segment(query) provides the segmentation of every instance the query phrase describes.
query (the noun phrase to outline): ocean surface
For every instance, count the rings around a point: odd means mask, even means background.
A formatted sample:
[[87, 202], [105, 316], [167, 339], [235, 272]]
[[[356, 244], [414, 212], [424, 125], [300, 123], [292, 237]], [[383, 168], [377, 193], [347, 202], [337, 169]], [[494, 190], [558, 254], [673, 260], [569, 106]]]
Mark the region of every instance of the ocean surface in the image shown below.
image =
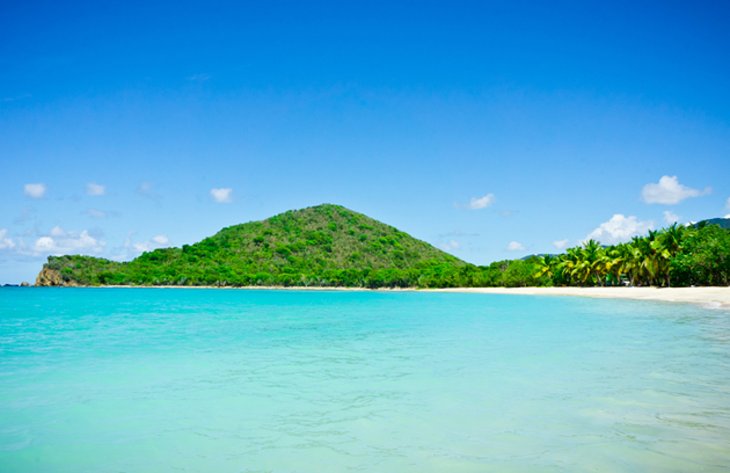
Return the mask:
[[408, 292], [320, 292], [263, 290], [0, 288], [0, 472], [209, 472], [213, 473], [286, 472], [730, 472], [730, 312], [687, 305], [647, 302], [556, 297]]

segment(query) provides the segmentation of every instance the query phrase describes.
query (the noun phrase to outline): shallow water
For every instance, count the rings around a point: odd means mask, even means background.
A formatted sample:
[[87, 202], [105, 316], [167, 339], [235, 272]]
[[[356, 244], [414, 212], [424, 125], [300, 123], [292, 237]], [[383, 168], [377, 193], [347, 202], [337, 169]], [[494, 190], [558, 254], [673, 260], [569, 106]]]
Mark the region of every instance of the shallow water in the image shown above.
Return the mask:
[[136, 289], [0, 288], [0, 471], [5, 472], [430, 472], [721, 472], [730, 468], [730, 312], [661, 303], [571, 298], [473, 294]]

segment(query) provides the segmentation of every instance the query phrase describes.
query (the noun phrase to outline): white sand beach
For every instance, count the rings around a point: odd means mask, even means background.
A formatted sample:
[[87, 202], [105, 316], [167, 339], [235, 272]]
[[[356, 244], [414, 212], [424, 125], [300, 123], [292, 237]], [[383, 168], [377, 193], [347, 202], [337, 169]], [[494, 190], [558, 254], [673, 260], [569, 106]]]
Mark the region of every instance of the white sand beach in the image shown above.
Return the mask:
[[120, 285], [116, 286], [97, 286], [109, 288], [128, 288], [149, 289], [153, 288], [180, 289], [257, 290], [321, 291], [370, 291], [397, 292], [401, 291], [467, 293], [555, 296], [568, 296], [646, 300], [680, 303], [688, 303], [697, 304], [711, 308], [721, 308], [730, 310], [730, 287], [692, 287], [670, 288], [644, 287], [527, 287], [509, 288], [503, 287], [469, 288], [418, 289], [414, 288], [381, 288], [377, 289], [340, 287], [305, 287], [255, 286], [233, 287], [205, 286], [135, 286]]
[[603, 298], [614, 298], [689, 303], [699, 304], [708, 307], [730, 309], [730, 287], [693, 287], [671, 288], [640, 287], [525, 287], [523, 288], [458, 288], [438, 289], [434, 291], [443, 292], [452, 292], [498, 294], [557, 296], [573, 296]]

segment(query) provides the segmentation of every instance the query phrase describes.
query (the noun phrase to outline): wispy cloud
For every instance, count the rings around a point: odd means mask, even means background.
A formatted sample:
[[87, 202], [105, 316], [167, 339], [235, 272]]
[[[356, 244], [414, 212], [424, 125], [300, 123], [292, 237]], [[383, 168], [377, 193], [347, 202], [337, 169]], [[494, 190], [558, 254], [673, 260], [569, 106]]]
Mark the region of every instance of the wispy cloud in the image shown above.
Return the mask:
[[210, 194], [215, 201], [219, 203], [228, 203], [232, 202], [232, 198], [233, 188], [213, 188], [210, 190]]
[[100, 184], [91, 182], [86, 185], [86, 191], [87, 195], [92, 196], [101, 196], [105, 195], [106, 191], [105, 186]]
[[480, 197], [475, 197], [471, 198], [468, 207], [473, 210], [483, 209], [492, 205], [495, 201], [495, 197], [493, 193], [489, 193], [485, 195]]
[[84, 212], [84, 213], [90, 217], [96, 219], [101, 219], [106, 218], [108, 214], [105, 211], [97, 209], [92, 208], [88, 209]]
[[81, 212], [82, 215], [85, 215], [93, 219], [103, 219], [107, 218], [118, 217], [121, 215], [120, 212], [112, 210], [109, 211], [96, 208], [90, 208]]
[[557, 240], [552, 243], [555, 248], [559, 250], [562, 250], [568, 247], [569, 241], [570, 240], [564, 239], [560, 240]]
[[663, 211], [663, 216], [664, 222], [671, 225], [672, 224], [679, 222], [680, 218], [678, 215], [668, 210]]
[[5, 103], [9, 103], [24, 100], [29, 98], [33, 95], [25, 93], [27, 94], [25, 94], [20, 95], [3, 97], [0, 101], [0, 102]]
[[204, 73], [197, 73], [191, 75], [186, 78], [188, 81], [195, 82], [203, 82], [207, 81], [211, 78], [210, 74]]
[[452, 231], [450, 232], [442, 233], [437, 236], [441, 239], [443, 239], [453, 237], [465, 237], [469, 238], [474, 237], [478, 237], [481, 235], [478, 233], [473, 233], [461, 231]]
[[138, 254], [154, 250], [154, 249], [163, 248], [169, 244], [169, 239], [166, 235], [160, 234], [156, 235], [149, 240], [134, 243], [128, 242], [127, 245], [131, 245], [134, 251]]
[[140, 183], [136, 190], [136, 191], [140, 196], [156, 201], [160, 201], [162, 197], [156, 190], [154, 184], [148, 181], [145, 181]]
[[461, 243], [455, 240], [450, 240], [440, 245], [443, 250], [448, 251], [452, 251], [457, 250], [461, 248]]
[[13, 219], [13, 223], [17, 225], [23, 225], [35, 219], [36, 219], [37, 210], [33, 207], [28, 205], [23, 207], [20, 211], [20, 214]]
[[507, 248], [508, 251], [521, 251], [525, 250], [525, 246], [521, 243], [517, 241], [512, 241], [508, 243]]
[[41, 183], [29, 183], [24, 185], [24, 191], [25, 195], [32, 198], [37, 199], [44, 197], [47, 189], [45, 184]]
[[682, 185], [678, 180], [677, 176], [665, 176], [661, 177], [657, 183], [650, 183], [645, 185], [642, 190], [642, 198], [644, 202], [651, 204], [658, 204], [671, 205], [676, 204], [686, 199], [703, 195], [712, 192], [709, 187], [702, 191]]
[[7, 250], [15, 248], [15, 243], [9, 236], [8, 238], [8, 233], [7, 229], [2, 228], [0, 231], [0, 250]]

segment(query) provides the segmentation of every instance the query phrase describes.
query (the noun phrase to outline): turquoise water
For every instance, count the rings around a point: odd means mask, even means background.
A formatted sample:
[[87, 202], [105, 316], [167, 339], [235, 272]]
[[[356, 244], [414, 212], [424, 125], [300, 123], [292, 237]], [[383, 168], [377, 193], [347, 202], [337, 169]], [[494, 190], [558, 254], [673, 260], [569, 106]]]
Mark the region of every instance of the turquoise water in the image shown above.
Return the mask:
[[40, 289], [2, 288], [0, 292], [0, 471], [5, 472], [492, 472], [718, 472], [730, 469], [730, 312], [689, 306], [645, 302], [466, 294], [139, 289]]

